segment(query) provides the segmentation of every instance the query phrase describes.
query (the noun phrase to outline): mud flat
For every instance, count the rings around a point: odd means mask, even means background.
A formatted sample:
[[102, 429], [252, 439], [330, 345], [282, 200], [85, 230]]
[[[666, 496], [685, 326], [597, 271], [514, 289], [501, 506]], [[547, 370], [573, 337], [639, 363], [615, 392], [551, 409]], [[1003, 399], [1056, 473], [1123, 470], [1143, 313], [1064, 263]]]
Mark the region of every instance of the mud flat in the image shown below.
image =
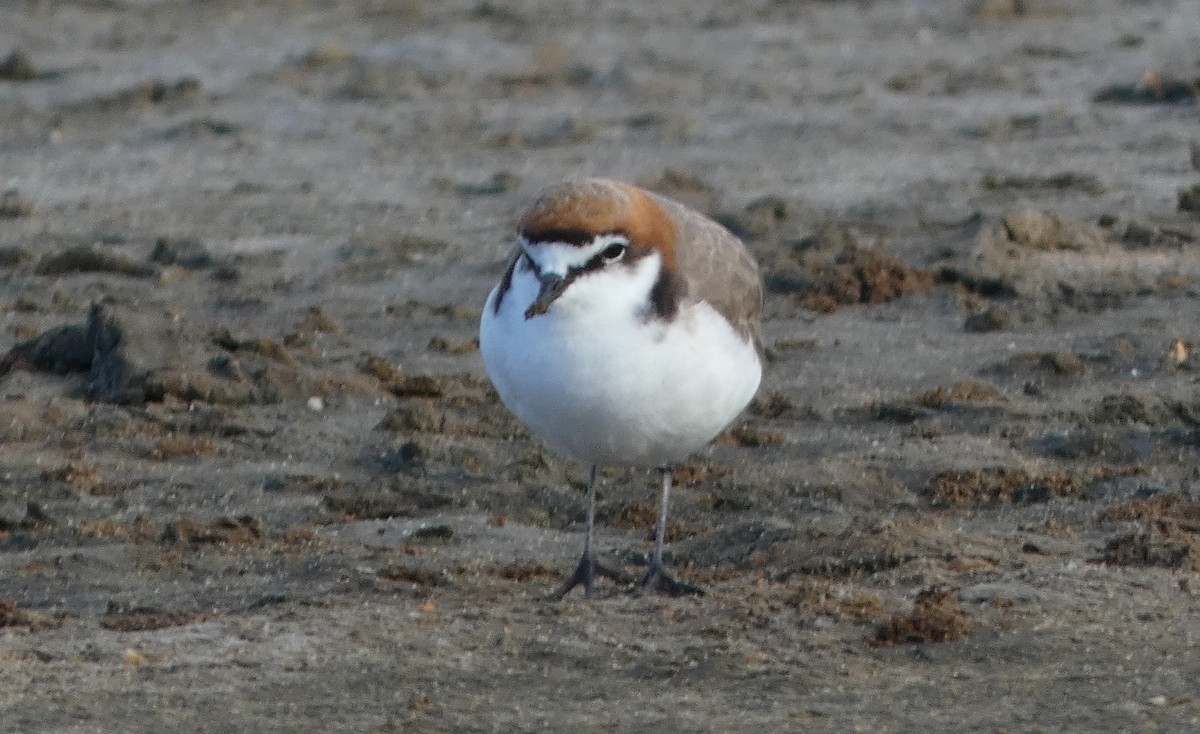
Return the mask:
[[[826, 1], [721, 3], [267, 2], [263, 3], [80, 1], [0, 4], [0, 730], [16, 732], [303, 731], [699, 731], [1182, 732], [1200, 729], [1200, 356], [1200, 127], [1200, 31], [1192, 3]], [[744, 237], [764, 265], [769, 366], [760, 398], [716, 446], [679, 468], [670, 549], [679, 573], [709, 589], [703, 599], [633, 598], [607, 584], [593, 602], [544, 600], [578, 552], [584, 470], [552, 455], [499, 407], [475, 352], [478, 311], [508, 251], [515, 211], [545, 184], [577, 172], [632, 179], [709, 212]], [[654, 520], [655, 481], [648, 473], [608, 471], [600, 494], [600, 547], [610, 562], [636, 573]]]

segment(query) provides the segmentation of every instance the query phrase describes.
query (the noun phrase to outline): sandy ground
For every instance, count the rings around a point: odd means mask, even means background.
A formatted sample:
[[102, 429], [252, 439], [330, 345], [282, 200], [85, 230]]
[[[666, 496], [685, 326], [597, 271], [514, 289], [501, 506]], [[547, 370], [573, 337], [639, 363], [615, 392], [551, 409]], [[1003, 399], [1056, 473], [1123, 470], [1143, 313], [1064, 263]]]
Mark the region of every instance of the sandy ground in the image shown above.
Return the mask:
[[[0, 3], [0, 560], [0, 730], [13, 732], [454, 731], [1188, 732], [1200, 729], [1200, 329], [1200, 124], [1200, 11], [1193, 0], [601, 2], [173, 2], [12, 0]], [[606, 582], [595, 599], [545, 600], [578, 553], [584, 469], [555, 457], [505, 413], [484, 379], [475, 344], [478, 312], [512, 239], [514, 215], [543, 185], [582, 172], [635, 180], [707, 211], [743, 236], [762, 262], [769, 291], [764, 328], [770, 360], [760, 398], [728, 434], [681, 469], [670, 531], [672, 563], [709, 592], [701, 598], [633, 598]], [[606, 470], [599, 512], [603, 556], [636, 575], [654, 518], [654, 476]]]

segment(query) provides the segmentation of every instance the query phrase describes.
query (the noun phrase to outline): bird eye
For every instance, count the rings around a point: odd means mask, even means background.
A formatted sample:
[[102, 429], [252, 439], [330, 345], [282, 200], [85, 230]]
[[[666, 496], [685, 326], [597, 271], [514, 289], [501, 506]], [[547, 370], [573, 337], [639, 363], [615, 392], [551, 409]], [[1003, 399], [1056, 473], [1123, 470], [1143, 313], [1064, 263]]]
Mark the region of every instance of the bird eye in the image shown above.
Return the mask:
[[602, 259], [608, 262], [616, 262], [623, 258], [628, 248], [626, 244], [614, 243], [603, 250], [600, 254]]

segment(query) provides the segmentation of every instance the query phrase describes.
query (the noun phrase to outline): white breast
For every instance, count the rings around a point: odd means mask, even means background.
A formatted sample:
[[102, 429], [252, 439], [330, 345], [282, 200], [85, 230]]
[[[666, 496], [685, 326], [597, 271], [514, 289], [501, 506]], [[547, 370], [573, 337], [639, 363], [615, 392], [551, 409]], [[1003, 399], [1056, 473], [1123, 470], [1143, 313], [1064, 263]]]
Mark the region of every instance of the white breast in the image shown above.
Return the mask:
[[497, 289], [489, 295], [481, 323], [481, 353], [487, 370], [504, 404], [556, 451], [588, 464], [653, 466], [678, 461], [705, 445], [730, 423], [752, 398], [761, 380], [761, 365], [753, 343], [741, 337], [717, 311], [704, 302], [683, 307], [669, 323], [646, 316], [646, 299], [660, 268], [657, 253], [639, 261], [633, 269], [615, 268], [582, 276], [542, 315], [527, 320], [523, 314], [538, 292], [538, 281], [531, 271], [518, 267], [498, 313], [494, 309]]

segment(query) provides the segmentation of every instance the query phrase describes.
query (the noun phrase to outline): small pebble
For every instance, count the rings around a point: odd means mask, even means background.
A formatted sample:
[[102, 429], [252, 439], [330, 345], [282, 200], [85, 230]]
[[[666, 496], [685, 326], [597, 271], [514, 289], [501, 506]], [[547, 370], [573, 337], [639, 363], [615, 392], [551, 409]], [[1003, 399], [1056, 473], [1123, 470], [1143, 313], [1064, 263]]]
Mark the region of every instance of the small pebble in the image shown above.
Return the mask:
[[318, 396], [313, 396], [308, 399], [307, 404], [307, 408], [314, 413], [318, 413], [322, 412], [325, 406], [323, 399]]

